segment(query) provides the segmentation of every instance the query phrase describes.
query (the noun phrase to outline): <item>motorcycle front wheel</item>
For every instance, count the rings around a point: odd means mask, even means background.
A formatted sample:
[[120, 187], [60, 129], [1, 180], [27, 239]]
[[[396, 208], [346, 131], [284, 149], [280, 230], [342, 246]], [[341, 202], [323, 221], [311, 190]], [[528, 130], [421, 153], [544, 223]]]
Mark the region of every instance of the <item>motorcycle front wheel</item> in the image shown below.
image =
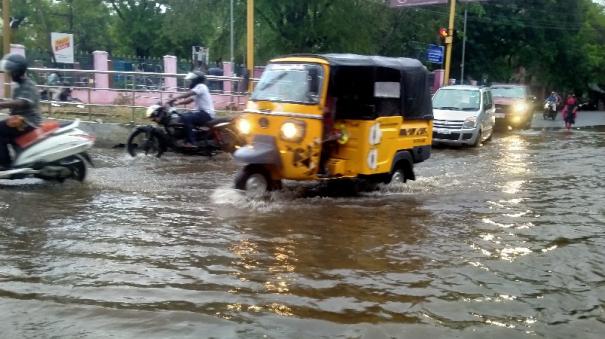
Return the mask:
[[133, 158], [140, 154], [149, 155], [154, 155], [159, 158], [163, 154], [164, 150], [161, 144], [161, 142], [158, 136], [150, 131], [147, 131], [139, 129], [134, 131], [129, 137], [127, 143], [127, 151]]
[[224, 152], [232, 153], [236, 151], [238, 147], [243, 145], [243, 139], [234, 130], [229, 127], [220, 129], [216, 132], [217, 134], [218, 143]]

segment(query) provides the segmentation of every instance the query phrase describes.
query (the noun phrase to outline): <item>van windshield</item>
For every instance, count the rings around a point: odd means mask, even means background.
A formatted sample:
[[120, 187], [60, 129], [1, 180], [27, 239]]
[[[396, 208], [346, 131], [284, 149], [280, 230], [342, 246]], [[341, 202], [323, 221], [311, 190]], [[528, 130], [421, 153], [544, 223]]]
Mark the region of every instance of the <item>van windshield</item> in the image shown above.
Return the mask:
[[521, 99], [525, 97], [526, 93], [525, 88], [523, 87], [506, 87], [502, 87], [492, 86], [491, 88], [493, 97], [514, 98]]
[[476, 111], [480, 109], [480, 91], [476, 90], [448, 89], [440, 89], [433, 97], [433, 109], [468, 111]]
[[323, 71], [321, 66], [316, 64], [299, 64], [287, 63], [279, 64], [269, 64], [262, 75], [260, 81], [251, 97], [252, 101], [267, 101], [288, 102], [308, 104], [315, 104], [319, 103], [319, 92], [322, 87], [323, 79]]

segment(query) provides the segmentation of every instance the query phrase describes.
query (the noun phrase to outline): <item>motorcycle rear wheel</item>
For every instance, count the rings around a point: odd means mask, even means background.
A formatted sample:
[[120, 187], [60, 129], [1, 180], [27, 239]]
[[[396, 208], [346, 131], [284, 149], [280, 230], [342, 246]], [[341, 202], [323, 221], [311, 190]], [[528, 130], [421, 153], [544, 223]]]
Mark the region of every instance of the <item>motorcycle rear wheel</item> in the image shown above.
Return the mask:
[[135, 130], [129, 137], [127, 143], [127, 150], [129, 154], [133, 157], [135, 157], [139, 154], [150, 155], [154, 155], [159, 158], [163, 153], [164, 151], [161, 145], [161, 141], [156, 134], [142, 130]]

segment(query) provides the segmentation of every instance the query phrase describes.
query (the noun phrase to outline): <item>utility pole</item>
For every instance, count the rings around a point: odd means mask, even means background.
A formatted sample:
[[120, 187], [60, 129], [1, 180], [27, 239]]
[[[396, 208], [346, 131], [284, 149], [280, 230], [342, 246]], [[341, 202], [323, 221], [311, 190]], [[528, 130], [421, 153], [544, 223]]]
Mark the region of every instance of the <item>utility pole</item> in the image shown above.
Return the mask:
[[247, 58], [248, 80], [248, 89], [251, 93], [253, 87], [254, 63], [254, 0], [247, 0]]
[[[10, 0], [3, 0], [3, 5], [2, 9], [3, 13], [3, 54], [7, 54], [10, 53], [11, 32], [10, 21]], [[10, 97], [10, 85], [8, 84], [10, 79], [7, 79], [5, 73], [4, 83], [5, 81], [4, 90], [4, 97]]]
[[450, 0], [450, 12], [448, 30], [448, 35], [445, 39], [446, 47], [445, 74], [444, 75], [444, 86], [447, 86], [449, 83], [451, 64], [451, 59], [453, 43], [454, 26], [455, 20], [456, 0]]
[[464, 17], [463, 40], [462, 56], [461, 69], [461, 74], [460, 78], [461, 80], [461, 84], [465, 83], [464, 82], [465, 62], [466, 47], [466, 43], [467, 35], [466, 36], [467, 28], [467, 18], [468, 10], [465, 5]]
[[233, 67], [234, 59], [234, 0], [230, 0], [230, 62], [232, 63], [232, 67]]

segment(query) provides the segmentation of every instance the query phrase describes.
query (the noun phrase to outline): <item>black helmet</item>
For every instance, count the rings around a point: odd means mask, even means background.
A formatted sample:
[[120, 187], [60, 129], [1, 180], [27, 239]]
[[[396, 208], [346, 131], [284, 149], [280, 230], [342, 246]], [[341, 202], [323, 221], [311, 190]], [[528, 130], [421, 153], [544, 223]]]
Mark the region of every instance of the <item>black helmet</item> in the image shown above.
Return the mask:
[[14, 81], [18, 81], [24, 75], [28, 68], [28, 64], [27, 60], [24, 56], [17, 54], [6, 54], [0, 62], [0, 69], [4, 72], [10, 74]]
[[206, 75], [203, 72], [199, 71], [191, 71], [193, 72], [189, 72], [185, 77], [185, 80], [189, 81], [189, 89], [191, 89], [201, 83], [205, 83], [206, 79]]

